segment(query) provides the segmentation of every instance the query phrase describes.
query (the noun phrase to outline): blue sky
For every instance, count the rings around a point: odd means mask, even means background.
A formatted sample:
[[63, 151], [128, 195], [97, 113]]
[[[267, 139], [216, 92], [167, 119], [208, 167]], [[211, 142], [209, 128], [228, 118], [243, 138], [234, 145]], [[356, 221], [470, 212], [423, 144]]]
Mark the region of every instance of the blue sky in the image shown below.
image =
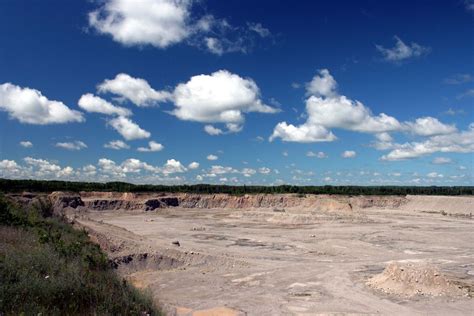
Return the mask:
[[7, 0], [0, 4], [0, 177], [103, 181], [117, 180], [138, 183], [188, 183], [336, 185], [352, 184], [361, 185], [473, 185], [474, 115], [474, 3], [470, 1], [258, 1], [197, 1], [159, 0], [45, 1]]

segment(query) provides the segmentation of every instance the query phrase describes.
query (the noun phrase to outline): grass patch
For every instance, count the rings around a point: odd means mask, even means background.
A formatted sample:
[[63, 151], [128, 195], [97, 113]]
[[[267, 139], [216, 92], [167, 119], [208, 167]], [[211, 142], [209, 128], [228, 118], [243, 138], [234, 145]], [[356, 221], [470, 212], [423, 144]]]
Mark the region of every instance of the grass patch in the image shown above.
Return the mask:
[[17, 207], [0, 195], [0, 315], [16, 315], [20, 314], [33, 315], [41, 314], [46, 315], [96, 314], [101, 315], [161, 315], [154, 306], [150, 296], [140, 292], [124, 281], [112, 270], [105, 255], [98, 246], [90, 242], [86, 232], [76, 230], [60, 219], [51, 217], [46, 201], [35, 203], [35, 207], [24, 209]]

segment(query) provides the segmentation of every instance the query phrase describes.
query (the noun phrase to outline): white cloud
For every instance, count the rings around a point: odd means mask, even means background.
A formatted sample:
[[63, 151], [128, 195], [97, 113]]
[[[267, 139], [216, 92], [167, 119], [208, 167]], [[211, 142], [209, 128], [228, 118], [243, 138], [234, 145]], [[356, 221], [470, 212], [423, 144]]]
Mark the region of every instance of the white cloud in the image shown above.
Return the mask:
[[80, 141], [74, 141], [72, 142], [59, 142], [55, 144], [56, 147], [65, 149], [67, 150], [76, 151], [87, 148], [88, 147], [84, 142]]
[[204, 123], [228, 123], [227, 128], [232, 132], [240, 129], [245, 120], [244, 113], [254, 112], [265, 113], [276, 113], [278, 110], [263, 103], [260, 98], [260, 92], [258, 87], [252, 79], [245, 79], [237, 75], [224, 70], [220, 70], [209, 75], [201, 75], [193, 76], [188, 82], [179, 84], [174, 91], [173, 96], [175, 108], [172, 112], [176, 117], [182, 120], [193, 121]]
[[82, 169], [83, 174], [88, 177], [90, 177], [95, 176], [97, 172], [97, 168], [93, 165], [90, 164], [85, 166]]
[[439, 135], [433, 136], [424, 141], [418, 142], [412, 142], [401, 144], [391, 144], [392, 151], [381, 157], [381, 159], [391, 161], [417, 158], [423, 156], [432, 154], [438, 152], [449, 153], [447, 152], [464, 153], [474, 152], [474, 123], [472, 123], [467, 130], [445, 135]]
[[437, 157], [433, 159], [432, 163], [435, 164], [450, 164], [452, 163], [452, 159], [445, 157]]
[[20, 175], [21, 167], [13, 160], [0, 160], [0, 176], [6, 178], [19, 176]]
[[432, 178], [442, 178], [444, 177], [443, 174], [440, 174], [436, 172], [430, 172], [432, 173], [428, 173], [427, 176], [427, 177]]
[[311, 95], [306, 101], [306, 106], [307, 120], [304, 124], [297, 126], [283, 122], [278, 123], [274, 129], [273, 133], [270, 137], [270, 141], [280, 137], [283, 141], [302, 142], [306, 143], [313, 142], [334, 141], [337, 137], [328, 128], [338, 128], [367, 133], [381, 133], [399, 130], [403, 127], [398, 120], [383, 113], [374, 116], [368, 107], [364, 106], [361, 102], [351, 100], [347, 97], [338, 95], [336, 91], [337, 84], [334, 79], [326, 69], [322, 69], [307, 86], [308, 93], [315, 94], [319, 96]]
[[376, 115], [367, 107], [359, 101], [355, 101], [337, 93], [337, 83], [327, 70], [323, 68], [307, 86], [307, 91], [310, 95], [306, 101], [306, 122], [297, 126], [283, 122], [277, 123], [269, 140], [280, 138], [284, 141], [305, 143], [316, 142], [329, 142], [338, 139], [331, 130], [335, 128], [357, 132], [374, 134], [379, 141], [373, 146], [381, 150], [390, 148], [392, 137], [388, 132], [403, 132], [423, 136], [429, 136], [454, 133], [458, 130], [455, 125], [444, 124], [434, 117], [421, 117], [412, 122], [399, 122], [396, 118], [383, 113]]
[[164, 48], [182, 41], [190, 35], [192, 30], [188, 24], [191, 1], [163, 0], [142, 0], [138, 1], [130, 0], [105, 0], [101, 6], [96, 10], [89, 13], [89, 25], [95, 29], [100, 33], [104, 34], [111, 35], [114, 40], [126, 46], [139, 45], [152, 45], [160, 48]]
[[204, 129], [207, 134], [214, 136], [222, 134], [223, 132], [222, 130], [211, 125], [205, 125]]
[[188, 169], [193, 170], [199, 168], [200, 164], [197, 162], [192, 162], [188, 165]]
[[338, 128], [367, 133], [380, 133], [398, 130], [401, 128], [401, 124], [395, 118], [382, 113], [376, 116], [372, 114], [371, 110], [358, 101], [353, 101], [344, 96], [340, 96], [328, 98], [323, 98], [312, 96], [307, 100], [306, 106], [308, 114], [308, 123], [319, 126], [323, 126], [327, 128]]
[[393, 139], [389, 133], [385, 132], [377, 134], [374, 136], [376, 137], [378, 141], [383, 142], [391, 142]]
[[92, 94], [88, 93], [81, 96], [78, 102], [79, 107], [88, 112], [99, 113], [109, 115], [114, 115], [127, 116], [131, 115], [131, 111], [125, 108], [115, 106], [107, 101], [103, 99]]
[[150, 45], [162, 49], [182, 42], [205, 49], [212, 53], [220, 55], [230, 52], [239, 52], [246, 53], [253, 45], [256, 37], [265, 38], [271, 37], [270, 31], [258, 23], [247, 23], [246, 27], [232, 26], [226, 19], [217, 19], [212, 15], [196, 16], [192, 11], [192, 5], [200, 1], [188, 0], [103, 0], [97, 9], [89, 13], [89, 26], [94, 29], [100, 34], [109, 35], [115, 41], [127, 46], [139, 46]]
[[327, 155], [327, 154], [321, 151], [317, 152], [308, 151], [306, 155], [308, 157], [313, 157], [321, 159], [329, 157]]
[[308, 143], [313, 142], [323, 142], [332, 141], [338, 138], [332, 133], [322, 126], [313, 125], [309, 124], [304, 124], [297, 126], [284, 122], [280, 122], [275, 127], [272, 135], [270, 136], [269, 141], [273, 141], [277, 138], [281, 138], [283, 141], [292, 142]]
[[394, 62], [398, 62], [409, 59], [414, 57], [418, 57], [425, 54], [427, 54], [432, 50], [428, 47], [424, 47], [416, 43], [412, 43], [408, 45], [403, 42], [398, 36], [395, 36], [396, 43], [393, 48], [385, 48], [380, 45], [376, 45], [376, 49], [380, 52], [386, 61]]
[[10, 83], [0, 84], [0, 109], [9, 113], [10, 118], [16, 119], [22, 123], [35, 124], [41, 125], [54, 124], [73, 122], [83, 122], [85, 119], [80, 111], [72, 110], [63, 103], [59, 101], [50, 100], [44, 96], [40, 91], [33, 89], [20, 87]]
[[111, 126], [127, 140], [132, 140], [139, 139], [148, 138], [152, 135], [149, 132], [143, 129], [137, 124], [128, 118], [121, 116], [113, 119], [108, 122]]
[[430, 136], [444, 134], [450, 134], [456, 132], [457, 128], [453, 125], [448, 125], [441, 123], [438, 119], [431, 117], [423, 117], [415, 120], [415, 122], [406, 122], [407, 129], [411, 132], [418, 135], [425, 136]]
[[209, 174], [216, 175], [232, 173], [238, 173], [238, 170], [235, 169], [231, 167], [226, 167], [218, 165], [213, 165], [209, 171]]
[[33, 145], [31, 141], [22, 141], [18, 144], [21, 144], [19, 145], [25, 148], [29, 148], [33, 147]]
[[35, 168], [35, 170], [34, 174], [39, 177], [58, 177], [62, 175], [61, 171], [63, 170], [59, 165], [43, 159], [38, 159], [30, 157], [28, 157], [24, 158], [24, 160], [27, 164]]
[[137, 150], [140, 152], [156, 152], [160, 151], [164, 149], [164, 146], [161, 144], [154, 141], [151, 141], [148, 143], [149, 147], [139, 147]]
[[313, 95], [316, 96], [331, 97], [336, 95], [337, 83], [327, 69], [322, 69], [318, 71], [319, 74], [314, 76], [311, 82], [306, 83], [306, 87], [307, 95], [309, 96]]
[[104, 144], [104, 148], [113, 149], [115, 150], [128, 149], [131, 147], [123, 141], [121, 140], [115, 140], [113, 141], [108, 142], [110, 143]]
[[341, 155], [341, 157], [346, 158], [352, 158], [356, 157], [356, 152], [354, 151], [344, 151]]
[[97, 86], [100, 93], [111, 93], [120, 96], [119, 100], [128, 100], [138, 106], [142, 107], [155, 105], [161, 102], [167, 101], [171, 99], [171, 93], [164, 91], [158, 91], [152, 88], [146, 80], [140, 78], [136, 78], [124, 73], [120, 73], [113, 79], [107, 79]]
[[182, 173], [188, 170], [178, 161], [174, 159], [169, 159], [171, 160], [168, 160], [161, 170], [162, 173], [166, 175], [176, 173]]
[[241, 174], [245, 177], [250, 177], [256, 174], [258, 172], [254, 169], [250, 168], [243, 168], [241, 172]]
[[218, 159], [218, 156], [211, 154], [207, 156], [207, 160], [214, 161]]
[[262, 167], [258, 169], [258, 172], [262, 174], [267, 174], [271, 173], [271, 169], [266, 167]]

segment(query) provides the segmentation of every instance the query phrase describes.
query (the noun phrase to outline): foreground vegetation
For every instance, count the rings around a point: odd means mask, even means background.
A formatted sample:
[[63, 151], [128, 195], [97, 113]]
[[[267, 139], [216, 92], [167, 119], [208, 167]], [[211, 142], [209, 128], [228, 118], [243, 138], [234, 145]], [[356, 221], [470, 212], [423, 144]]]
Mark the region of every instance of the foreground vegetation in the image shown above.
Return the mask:
[[47, 200], [37, 200], [35, 205], [27, 209], [18, 207], [0, 195], [0, 315], [110, 315], [156, 315], [160, 313], [154, 308], [151, 298], [140, 293], [119, 278], [111, 268], [105, 255], [98, 246], [90, 242], [86, 232], [73, 229], [70, 225], [52, 216], [51, 206]]
[[98, 183], [88, 182], [49, 181], [37, 180], [16, 180], [0, 179], [0, 191], [7, 192], [21, 192], [25, 191], [38, 192], [67, 191], [104, 191], [127, 192], [162, 192], [208, 194], [226, 193], [239, 195], [264, 193], [269, 194], [287, 193], [306, 194], [330, 194], [353, 195], [466, 195], [474, 195], [474, 186], [459, 186], [451, 187], [445, 186], [441, 187], [433, 186], [424, 187], [420, 186], [294, 186], [290, 185], [270, 186], [235, 186], [202, 184], [190, 185], [176, 185], [172, 186], [164, 185], [137, 185], [121, 182]]

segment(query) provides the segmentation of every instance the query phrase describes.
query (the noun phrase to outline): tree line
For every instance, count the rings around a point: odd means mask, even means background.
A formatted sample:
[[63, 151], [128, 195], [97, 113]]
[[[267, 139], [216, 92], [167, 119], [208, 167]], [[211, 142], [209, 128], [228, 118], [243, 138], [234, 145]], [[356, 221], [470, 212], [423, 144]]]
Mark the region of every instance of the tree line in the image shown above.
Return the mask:
[[237, 186], [204, 184], [186, 185], [140, 185], [122, 182], [109, 182], [105, 183], [89, 182], [77, 182], [49, 180], [20, 180], [0, 179], [0, 192], [17, 193], [26, 191], [33, 192], [72, 191], [72, 192], [89, 191], [139, 192], [193, 193], [200, 194], [215, 194], [222, 193], [235, 195], [252, 194], [280, 194], [284, 193], [301, 194], [324, 194], [347, 195], [474, 195], [474, 186], [333, 186], [329, 185], [321, 186], [298, 186], [290, 185], [268, 186], [249, 186], [245, 185]]

